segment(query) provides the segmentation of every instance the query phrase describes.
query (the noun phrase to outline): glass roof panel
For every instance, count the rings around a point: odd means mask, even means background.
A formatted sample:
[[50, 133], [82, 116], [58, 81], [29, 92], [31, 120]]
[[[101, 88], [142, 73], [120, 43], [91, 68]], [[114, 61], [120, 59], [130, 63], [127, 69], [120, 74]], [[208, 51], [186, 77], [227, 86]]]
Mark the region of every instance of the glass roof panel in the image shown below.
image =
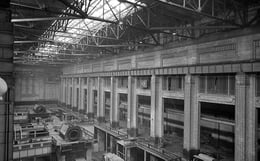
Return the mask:
[[[88, 35], [89, 36], [93, 35], [93, 34], [107, 25], [110, 25], [110, 23], [95, 20], [89, 19], [72, 19], [68, 21], [68, 23], [66, 33], [64, 32], [55, 32], [54, 39], [55, 42], [74, 43], [78, 43], [80, 40]], [[134, 12], [134, 9], [132, 9], [132, 5], [128, 3], [122, 3], [117, 0], [94, 0], [96, 1], [91, 1], [91, 5], [89, 7], [87, 13], [85, 7], [83, 7], [83, 12], [85, 9], [85, 11], [88, 15], [89, 16], [116, 22], [119, 18], [122, 18], [126, 16], [126, 15]], [[138, 1], [135, 0], [127, 0], [134, 3]], [[53, 25], [56, 22], [54, 21]]]

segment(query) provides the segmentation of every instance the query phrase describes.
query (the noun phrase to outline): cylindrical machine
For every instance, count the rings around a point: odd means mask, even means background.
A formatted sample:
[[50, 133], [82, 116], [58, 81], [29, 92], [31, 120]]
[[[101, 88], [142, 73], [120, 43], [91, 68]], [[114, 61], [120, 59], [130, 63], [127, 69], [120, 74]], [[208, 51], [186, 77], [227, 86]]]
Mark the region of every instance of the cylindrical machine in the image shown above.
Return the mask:
[[46, 107], [43, 105], [38, 105], [36, 104], [33, 109], [34, 112], [38, 114], [41, 114], [46, 113]]
[[71, 124], [63, 124], [61, 127], [60, 132], [59, 130], [60, 134], [60, 135], [64, 140], [69, 141], [77, 141], [81, 139], [82, 137], [82, 131], [80, 127], [79, 126], [75, 126]]

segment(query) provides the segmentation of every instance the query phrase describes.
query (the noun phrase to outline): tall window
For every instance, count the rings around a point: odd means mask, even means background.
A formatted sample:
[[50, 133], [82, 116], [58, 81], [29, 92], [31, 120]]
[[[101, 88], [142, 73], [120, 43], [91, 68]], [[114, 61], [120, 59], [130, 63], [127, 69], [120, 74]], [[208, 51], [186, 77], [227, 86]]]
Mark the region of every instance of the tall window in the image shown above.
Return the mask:
[[75, 84], [79, 84], [79, 78], [75, 78], [74, 81]]
[[172, 91], [183, 91], [184, 89], [184, 76], [180, 75], [182, 76], [167, 76], [163, 77], [163, 90]]
[[104, 87], [110, 87], [111, 85], [111, 78], [110, 77], [106, 77], [105, 79], [104, 77]]
[[83, 78], [83, 84], [86, 85], [87, 85], [87, 78]]
[[98, 85], [98, 78], [92, 78], [92, 85], [93, 87], [97, 87]]
[[128, 88], [128, 77], [118, 77], [118, 88]]
[[260, 95], [260, 75], [257, 75], [256, 80], [256, 96], [259, 97]]
[[216, 94], [233, 95], [234, 95], [235, 91], [235, 76], [233, 75], [208, 75], [206, 76], [200, 76], [200, 93]]

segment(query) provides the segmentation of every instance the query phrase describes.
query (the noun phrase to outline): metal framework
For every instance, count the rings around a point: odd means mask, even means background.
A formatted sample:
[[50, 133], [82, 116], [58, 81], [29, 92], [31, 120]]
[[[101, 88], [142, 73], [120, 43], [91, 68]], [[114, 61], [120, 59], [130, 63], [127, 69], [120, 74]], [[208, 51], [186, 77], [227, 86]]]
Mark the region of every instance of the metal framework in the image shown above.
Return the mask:
[[[258, 8], [251, 5], [254, 4], [260, 5], [259, 2], [252, 0], [247, 1], [227, 0], [153, 0], [149, 1], [129, 0], [120, 0], [120, 2], [116, 0], [74, 0], [71, 4], [66, 0], [58, 0], [67, 9], [57, 12], [50, 8], [47, 12], [59, 14], [59, 16], [31, 18], [12, 19], [16, 26], [25, 32], [29, 32], [27, 28], [31, 30], [45, 30], [44, 28], [34, 27], [33, 25], [25, 26], [20, 24], [20, 22], [54, 21], [50, 27], [41, 35], [36, 35], [39, 40], [33, 40], [15, 41], [15, 43], [28, 43], [37, 44], [37, 51], [41, 51], [45, 48], [50, 48], [49, 44], [54, 44], [56, 52], [62, 54], [65, 48], [69, 51], [75, 51], [66, 54], [79, 53], [83, 55], [83, 52], [96, 50], [96, 53], [107, 53], [118, 54], [114, 49], [131, 50], [137, 47], [142, 47], [154, 45], [160, 45], [171, 41], [183, 39], [193, 39], [207, 33], [246, 27], [251, 25], [259, 21], [260, 13]], [[34, 10], [44, 10], [46, 8], [27, 5], [14, 2], [11, 5]], [[166, 42], [162, 41], [164, 36], [168, 37]]]

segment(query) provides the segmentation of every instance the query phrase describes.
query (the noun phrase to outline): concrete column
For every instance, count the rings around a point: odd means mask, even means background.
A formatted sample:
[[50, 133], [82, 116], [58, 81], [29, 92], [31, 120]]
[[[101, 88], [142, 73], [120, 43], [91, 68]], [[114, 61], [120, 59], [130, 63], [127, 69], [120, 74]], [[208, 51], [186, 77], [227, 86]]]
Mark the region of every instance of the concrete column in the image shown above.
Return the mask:
[[66, 100], [67, 98], [66, 102], [67, 100], [66, 105], [69, 106], [70, 104], [70, 87], [69, 80], [67, 77], [67, 95]]
[[73, 99], [69, 100], [72, 102], [70, 102], [71, 108], [72, 108], [74, 104], [73, 105], [74, 101], [74, 78], [71, 78], [71, 91], [70, 95], [71, 93], [71, 98]]
[[78, 100], [77, 95], [77, 89], [76, 85], [77, 87], [76, 80], [78, 78], [73, 78], [73, 96], [72, 94], [73, 98], [72, 97], [73, 101], [73, 105], [72, 108], [75, 109], [77, 108], [77, 98]]
[[68, 89], [68, 80], [69, 79], [65, 78], [65, 93], [67, 94], [64, 94], [65, 101], [65, 105], [69, 104], [68, 103], [68, 92], [69, 94]]
[[59, 92], [60, 98], [60, 103], [62, 103], [63, 105], [64, 101], [64, 78], [61, 78], [60, 87], [60, 94]]
[[197, 76], [193, 76], [189, 74], [185, 76], [185, 85], [184, 98], [185, 96], [184, 103], [184, 142], [183, 146], [184, 150], [184, 157], [188, 159], [190, 159], [193, 155], [198, 153], [200, 148], [200, 126], [199, 122], [200, 118], [200, 108], [199, 104], [198, 99], [199, 77]]
[[[73, 106], [73, 84], [72, 82], [69, 86], [69, 92], [70, 90], [69, 95], [69, 107], [72, 108]], [[71, 83], [73, 79], [71, 77]]]
[[64, 78], [64, 85], [63, 98], [64, 100], [63, 101], [65, 106], [66, 104], [67, 99], [66, 96], [68, 92], [67, 87], [67, 80], [68, 79]]
[[84, 93], [83, 84], [84, 82], [82, 77], [80, 77], [79, 80], [80, 81], [79, 84], [79, 109], [80, 113], [83, 113], [84, 107]]
[[[126, 148], [125, 151], [126, 149], [125, 154], [125, 160], [127, 161], [131, 161], [131, 148]], [[129, 86], [128, 85], [128, 87], [129, 87]]]
[[235, 160], [238, 161], [245, 161], [245, 147], [246, 143], [245, 137], [246, 131], [246, 82], [246, 77], [245, 73], [238, 73], [236, 76], [236, 93], [235, 114]]
[[256, 118], [255, 97], [255, 92], [256, 88], [255, 81], [255, 75], [247, 75], [244, 73], [238, 73], [236, 76], [236, 92], [235, 115], [235, 160], [238, 161], [255, 161], [256, 159]]
[[61, 79], [63, 80], [62, 83], [62, 90], [63, 88], [62, 92], [61, 96], [62, 94], [62, 104], [65, 104], [66, 98], [65, 100], [65, 95], [66, 89], [65, 91], [66, 83], [66, 79], [65, 78]]
[[[13, 36], [13, 25], [10, 21], [11, 19], [10, 0], [5, 0], [0, 2], [0, 58], [0, 77], [6, 81], [9, 90], [8, 93], [3, 96], [4, 100], [0, 100], [0, 160], [7, 161], [12, 160], [13, 152], [12, 153], [13, 137], [13, 115], [14, 89], [14, 80], [12, 72], [13, 72]], [[10, 97], [5, 97], [8, 95]]]
[[136, 137], [138, 133], [137, 128], [137, 118], [138, 114], [137, 105], [137, 97], [135, 92], [136, 88], [136, 78], [132, 77], [133, 76], [128, 76], [128, 98], [127, 121], [128, 134], [132, 137]]
[[105, 151], [105, 145], [107, 145], [106, 140], [106, 136], [104, 132], [99, 130], [98, 131], [97, 135], [98, 147], [98, 151]]
[[94, 119], [92, 118], [94, 118], [93, 107], [93, 97], [92, 84], [91, 86], [92, 81], [90, 77], [86, 78], [88, 79], [87, 82], [88, 80], [87, 86], [88, 86], [87, 90], [88, 94], [87, 93], [88, 97], [87, 95], [88, 99], [88, 103], [87, 112], [88, 118]]
[[155, 137], [156, 139], [160, 139], [163, 135], [163, 114], [162, 97], [162, 77], [152, 75], [151, 80], [151, 120], [151, 128], [150, 135], [151, 137]]
[[75, 102], [73, 100], [74, 96], [73, 98], [74, 94], [74, 89], [73, 82], [73, 78], [71, 78], [71, 83], [70, 88], [71, 86], [70, 91], [71, 89], [70, 95], [71, 99], [70, 100], [70, 108], [74, 107], [73, 106], [73, 102]]
[[103, 86], [104, 86], [103, 82], [103, 78], [99, 77], [98, 78], [98, 82], [97, 97], [97, 118], [99, 122], [104, 122], [105, 120], [105, 104], [104, 93]]
[[64, 100], [66, 106], [68, 103], [68, 81], [66, 77], [65, 79], [65, 89], [64, 96], [65, 102]]
[[119, 126], [119, 110], [118, 112], [119, 104], [118, 106], [119, 102], [119, 98], [118, 98], [119, 96], [116, 91], [117, 87], [117, 82], [118, 82], [117, 78], [113, 77], [111, 77], [111, 92], [110, 96], [111, 100], [110, 112], [110, 116], [111, 126], [115, 128]]
[[256, 108], [255, 103], [256, 97], [255, 99], [256, 89], [256, 75], [252, 74], [250, 75], [249, 76], [249, 85], [247, 89], [247, 96], [248, 100], [247, 102], [247, 106], [246, 111], [247, 109], [246, 116], [246, 138], [246, 161], [256, 161], [257, 158], [256, 153], [256, 132], [257, 128], [256, 121]]
[[86, 161], [92, 161], [92, 156], [93, 148], [91, 144], [90, 146], [88, 146], [86, 153]]
[[60, 80], [60, 85], [59, 98], [59, 102], [62, 103], [63, 101], [63, 92], [64, 94], [63, 90], [64, 92], [63, 85], [63, 79]]

